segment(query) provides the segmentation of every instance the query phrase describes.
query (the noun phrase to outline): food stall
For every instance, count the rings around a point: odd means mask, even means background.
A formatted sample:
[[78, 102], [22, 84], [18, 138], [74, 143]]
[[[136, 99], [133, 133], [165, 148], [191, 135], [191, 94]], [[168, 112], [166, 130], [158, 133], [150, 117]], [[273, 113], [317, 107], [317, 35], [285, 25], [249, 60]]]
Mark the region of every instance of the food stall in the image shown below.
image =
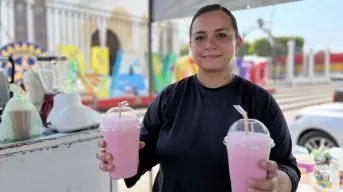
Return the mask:
[[[13, 96], [7, 102], [1, 115], [0, 132], [0, 192], [39, 191], [59, 192], [63, 191], [72, 192], [80, 191], [85, 192], [103, 191], [113, 192], [117, 190], [116, 183], [110, 180], [108, 174], [99, 171], [95, 154], [99, 150], [97, 143], [102, 134], [97, 129], [101, 120], [101, 114], [83, 105], [79, 95], [68, 88], [72, 89], [72, 84], [68, 84], [65, 71], [65, 58], [56, 56], [44, 56], [36, 58], [37, 66], [37, 73], [27, 72], [26, 77], [26, 86], [31, 92], [25, 92], [18, 86], [14, 84], [7, 85]], [[33, 99], [37, 97], [29, 93], [38, 93], [35, 89], [43, 87], [45, 91], [40, 99], [40, 103]]]

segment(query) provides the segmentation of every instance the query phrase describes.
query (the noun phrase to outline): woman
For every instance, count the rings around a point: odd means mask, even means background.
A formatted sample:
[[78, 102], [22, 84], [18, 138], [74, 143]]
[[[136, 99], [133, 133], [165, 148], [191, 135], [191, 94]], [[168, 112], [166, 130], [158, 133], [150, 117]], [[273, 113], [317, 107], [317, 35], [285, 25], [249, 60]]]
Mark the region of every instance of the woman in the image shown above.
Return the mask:
[[[230, 125], [241, 117], [232, 106], [239, 103], [248, 113], [250, 118], [256, 118], [265, 124], [275, 142], [275, 146], [271, 152], [270, 161], [263, 161], [260, 166], [268, 171], [268, 178], [263, 180], [248, 179], [249, 191], [259, 192], [270, 191], [285, 192], [296, 191], [300, 177], [300, 173], [297, 167], [296, 159], [291, 155], [292, 147], [291, 139], [286, 122], [281, 110], [272, 96], [262, 88], [247, 81], [231, 73], [231, 65], [232, 59], [242, 42], [238, 32], [236, 20], [229, 10], [216, 4], [203, 7], [195, 14], [190, 27], [190, 45], [195, 61], [199, 67], [198, 74], [184, 79], [166, 87], [149, 107], [146, 113], [142, 124], [140, 149], [140, 163], [137, 176], [124, 180], [127, 186], [132, 187], [144, 173], [157, 164], [161, 165], [153, 187], [153, 192], [226, 192], [231, 191], [227, 154], [223, 141]], [[116, 168], [110, 163], [116, 159], [102, 150], [96, 156], [101, 162], [99, 168], [105, 172]], [[105, 141], [99, 141], [99, 147], [105, 147]]]

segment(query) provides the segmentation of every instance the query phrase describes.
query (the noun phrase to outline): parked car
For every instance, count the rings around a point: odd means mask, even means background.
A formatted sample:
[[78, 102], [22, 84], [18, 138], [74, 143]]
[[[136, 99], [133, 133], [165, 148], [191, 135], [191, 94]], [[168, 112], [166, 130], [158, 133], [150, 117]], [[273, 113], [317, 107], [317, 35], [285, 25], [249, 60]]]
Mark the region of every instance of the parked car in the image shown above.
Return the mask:
[[333, 98], [333, 102], [343, 102], [343, 89], [338, 89], [334, 90]]
[[316, 106], [308, 107], [301, 110], [296, 114], [295, 119], [289, 126], [289, 128], [292, 138], [294, 144], [305, 147], [309, 150], [321, 149], [325, 149], [335, 147], [343, 147], [343, 103], [330, 103]]

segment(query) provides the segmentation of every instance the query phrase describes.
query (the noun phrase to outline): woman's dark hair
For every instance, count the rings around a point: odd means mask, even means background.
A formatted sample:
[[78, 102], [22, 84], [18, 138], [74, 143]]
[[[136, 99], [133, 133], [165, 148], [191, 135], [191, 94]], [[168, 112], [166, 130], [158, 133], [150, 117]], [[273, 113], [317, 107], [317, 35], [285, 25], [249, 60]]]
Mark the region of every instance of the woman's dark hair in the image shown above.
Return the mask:
[[227, 8], [223, 7], [219, 4], [214, 4], [210, 5], [207, 5], [199, 9], [195, 14], [192, 19], [189, 32], [190, 37], [191, 39], [192, 31], [192, 27], [194, 22], [196, 18], [203, 14], [213, 11], [222, 11], [227, 14], [231, 21], [232, 25], [234, 29], [236, 38], [240, 37], [239, 36], [238, 28], [236, 19], [234, 16]]

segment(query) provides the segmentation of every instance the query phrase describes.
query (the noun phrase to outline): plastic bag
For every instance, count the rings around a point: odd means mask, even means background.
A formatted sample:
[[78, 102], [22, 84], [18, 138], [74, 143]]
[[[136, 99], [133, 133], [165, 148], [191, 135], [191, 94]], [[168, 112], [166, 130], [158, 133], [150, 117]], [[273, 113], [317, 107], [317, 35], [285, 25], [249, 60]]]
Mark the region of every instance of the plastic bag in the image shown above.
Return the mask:
[[2, 121], [0, 125], [0, 140], [4, 141], [5, 140], [18, 140], [27, 139], [33, 136], [42, 134], [45, 130], [39, 113], [36, 108], [33, 104], [26, 96], [21, 93], [19, 88], [16, 84], [11, 84], [9, 89], [13, 92], [13, 96], [6, 105], [1, 117]]

